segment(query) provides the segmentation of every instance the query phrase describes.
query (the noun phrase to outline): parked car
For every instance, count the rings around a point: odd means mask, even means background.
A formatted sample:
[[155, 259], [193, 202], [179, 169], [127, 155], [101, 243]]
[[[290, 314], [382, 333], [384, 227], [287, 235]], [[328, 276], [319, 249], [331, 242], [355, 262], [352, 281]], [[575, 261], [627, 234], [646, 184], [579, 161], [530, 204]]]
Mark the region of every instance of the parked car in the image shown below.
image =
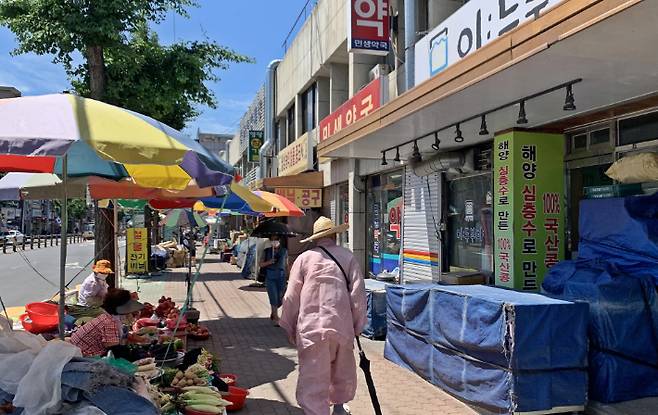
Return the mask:
[[94, 224], [86, 224], [84, 227], [83, 233], [82, 234], [82, 238], [85, 240], [93, 240], [95, 237], [94, 228]]
[[25, 238], [25, 237], [20, 231], [16, 230], [8, 230], [6, 231], [0, 231], [0, 241], [4, 244], [11, 245], [15, 240], [17, 244], [22, 244]]

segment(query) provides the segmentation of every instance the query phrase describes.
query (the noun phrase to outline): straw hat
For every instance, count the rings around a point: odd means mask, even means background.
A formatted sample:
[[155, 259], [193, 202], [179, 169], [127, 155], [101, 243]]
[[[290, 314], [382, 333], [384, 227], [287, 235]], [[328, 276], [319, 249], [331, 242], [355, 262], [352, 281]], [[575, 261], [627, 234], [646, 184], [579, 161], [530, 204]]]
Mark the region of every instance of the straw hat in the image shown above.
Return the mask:
[[340, 233], [344, 232], [349, 229], [349, 224], [344, 224], [336, 226], [332, 220], [326, 217], [322, 216], [315, 221], [313, 228], [313, 234], [307, 238], [299, 242], [304, 243], [327, 237], [331, 235]]
[[93, 272], [103, 274], [112, 274], [113, 272], [111, 268], [111, 262], [108, 260], [98, 260], [93, 268]]

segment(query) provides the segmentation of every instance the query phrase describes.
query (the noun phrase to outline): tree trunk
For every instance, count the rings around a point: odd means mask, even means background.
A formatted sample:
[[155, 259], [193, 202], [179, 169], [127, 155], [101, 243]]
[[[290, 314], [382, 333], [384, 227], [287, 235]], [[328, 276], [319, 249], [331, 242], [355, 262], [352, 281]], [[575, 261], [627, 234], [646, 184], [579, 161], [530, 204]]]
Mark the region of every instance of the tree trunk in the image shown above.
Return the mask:
[[[115, 257], [114, 242], [114, 223], [113, 210], [111, 209], [99, 208], [96, 201], [95, 203], [95, 210], [96, 214], [95, 221], [95, 260], [107, 259], [112, 262], [112, 266], [116, 268], [118, 266], [114, 262]], [[115, 287], [115, 282], [114, 273], [107, 278], [108, 285], [113, 288]]]
[[101, 46], [89, 46], [87, 49], [87, 61], [89, 69], [89, 74], [91, 98], [102, 101], [105, 93], [106, 80], [105, 73], [105, 69], [103, 49]]

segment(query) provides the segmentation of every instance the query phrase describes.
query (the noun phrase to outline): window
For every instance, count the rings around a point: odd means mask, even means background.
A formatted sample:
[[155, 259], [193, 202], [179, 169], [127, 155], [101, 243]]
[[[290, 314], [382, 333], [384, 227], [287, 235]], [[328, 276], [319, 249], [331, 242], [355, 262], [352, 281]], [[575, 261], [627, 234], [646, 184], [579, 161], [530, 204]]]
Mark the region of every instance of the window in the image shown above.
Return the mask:
[[447, 215], [448, 237], [448, 258], [451, 271], [468, 270], [487, 271], [491, 272], [493, 268], [493, 211], [492, 174], [489, 172], [481, 174], [460, 177], [448, 182], [448, 210]]
[[372, 275], [377, 275], [384, 271], [391, 271], [398, 267], [401, 242], [400, 216], [402, 212], [403, 200], [402, 188], [403, 172], [399, 170], [393, 172], [369, 177], [367, 185], [367, 210], [366, 214], [367, 230], [367, 263], [368, 270]]
[[602, 144], [610, 144], [610, 129], [606, 128], [607, 129], [602, 129], [592, 132], [590, 136], [590, 145], [592, 146]]
[[293, 143], [297, 137], [296, 138], [295, 123], [295, 106], [294, 104], [287, 110], [287, 146]]
[[625, 119], [619, 121], [619, 145], [627, 145], [658, 139], [658, 112], [655, 112], [631, 118]]
[[302, 134], [312, 130], [316, 127], [316, 113], [315, 109], [316, 93], [316, 85], [315, 83], [310, 87], [303, 93], [301, 98], [302, 114]]

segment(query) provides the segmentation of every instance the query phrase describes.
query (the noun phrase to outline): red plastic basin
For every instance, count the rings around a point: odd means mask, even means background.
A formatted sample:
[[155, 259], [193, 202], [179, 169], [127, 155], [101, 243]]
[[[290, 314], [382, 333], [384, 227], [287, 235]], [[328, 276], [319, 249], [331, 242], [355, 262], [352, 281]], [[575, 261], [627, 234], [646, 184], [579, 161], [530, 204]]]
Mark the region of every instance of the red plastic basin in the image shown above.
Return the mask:
[[29, 332], [35, 334], [37, 334], [54, 331], [58, 326], [58, 324], [50, 325], [45, 325], [33, 322], [29, 317], [28, 314], [22, 314], [19, 318], [22, 324], [24, 329]]
[[33, 325], [46, 326], [57, 326], [59, 321], [58, 316], [58, 306], [54, 304], [40, 302], [36, 303], [31, 303], [26, 305], [26, 312], [32, 321]]
[[232, 402], [232, 405], [226, 407], [226, 411], [235, 411], [239, 410], [243, 408], [246, 402], [246, 398], [249, 393], [249, 390], [233, 386], [229, 386], [229, 390], [228, 394], [223, 396], [223, 399]]

